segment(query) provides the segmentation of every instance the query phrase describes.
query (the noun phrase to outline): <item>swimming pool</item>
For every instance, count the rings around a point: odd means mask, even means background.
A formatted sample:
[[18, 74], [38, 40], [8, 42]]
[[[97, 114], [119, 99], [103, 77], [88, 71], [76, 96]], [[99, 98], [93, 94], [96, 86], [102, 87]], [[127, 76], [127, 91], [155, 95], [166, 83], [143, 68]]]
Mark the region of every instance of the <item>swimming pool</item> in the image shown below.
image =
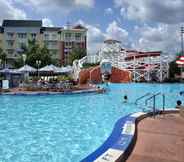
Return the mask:
[[[108, 92], [104, 94], [89, 94], [67, 95], [54, 95], [32, 96], [16, 96], [4, 95], [0, 96], [0, 161], [5, 162], [78, 162], [100, 146], [110, 134], [116, 121], [121, 117], [134, 112], [140, 111], [144, 106], [143, 104], [137, 105], [133, 104], [138, 96], [139, 97], [147, 92], [153, 92], [151, 93], [161, 92], [166, 94], [166, 107], [170, 108], [174, 107], [177, 99], [182, 98], [177, 94], [184, 89], [183, 84], [137, 84], [133, 83], [131, 84], [110, 84], [108, 87]], [[128, 103], [123, 103], [123, 97], [126, 93], [128, 97]], [[157, 106], [162, 105], [158, 96], [158, 102]]]

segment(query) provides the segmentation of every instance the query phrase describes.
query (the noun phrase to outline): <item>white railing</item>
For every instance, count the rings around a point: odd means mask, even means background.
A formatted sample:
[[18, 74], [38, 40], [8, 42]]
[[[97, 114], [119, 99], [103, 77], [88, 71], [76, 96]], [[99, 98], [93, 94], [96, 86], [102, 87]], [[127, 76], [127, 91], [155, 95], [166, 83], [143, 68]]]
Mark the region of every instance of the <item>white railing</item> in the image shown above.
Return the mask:
[[84, 63], [88, 62], [87, 61], [87, 56], [83, 57], [82, 59], [78, 60], [79, 67], [82, 68]]
[[101, 60], [99, 56], [97, 55], [88, 55], [87, 58], [87, 63], [95, 63], [93, 64], [98, 63], [101, 61]]

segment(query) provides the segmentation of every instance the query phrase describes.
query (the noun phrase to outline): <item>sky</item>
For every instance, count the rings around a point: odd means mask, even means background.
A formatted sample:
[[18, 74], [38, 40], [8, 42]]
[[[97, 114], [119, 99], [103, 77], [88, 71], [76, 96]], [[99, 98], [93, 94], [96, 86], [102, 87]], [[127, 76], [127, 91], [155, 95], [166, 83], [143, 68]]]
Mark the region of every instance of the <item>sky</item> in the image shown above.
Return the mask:
[[88, 28], [88, 52], [91, 54], [95, 54], [100, 48], [105, 39], [115, 39], [121, 41], [124, 48], [146, 51], [159, 50], [163, 51], [165, 53], [174, 54], [180, 50], [180, 28], [184, 21], [184, 0], [0, 0], [0, 23], [2, 23], [3, 19], [30, 19], [43, 20], [44, 26], [64, 26], [68, 22], [74, 25], [79, 23]]

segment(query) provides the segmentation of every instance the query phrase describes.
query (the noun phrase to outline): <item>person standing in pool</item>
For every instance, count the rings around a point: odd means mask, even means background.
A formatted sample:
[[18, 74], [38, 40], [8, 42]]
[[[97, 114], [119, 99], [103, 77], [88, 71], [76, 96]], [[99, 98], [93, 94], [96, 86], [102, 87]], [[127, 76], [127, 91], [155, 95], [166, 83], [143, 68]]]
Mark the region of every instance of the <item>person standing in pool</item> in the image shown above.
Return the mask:
[[124, 103], [127, 103], [128, 102], [128, 98], [127, 95], [124, 95], [123, 100]]

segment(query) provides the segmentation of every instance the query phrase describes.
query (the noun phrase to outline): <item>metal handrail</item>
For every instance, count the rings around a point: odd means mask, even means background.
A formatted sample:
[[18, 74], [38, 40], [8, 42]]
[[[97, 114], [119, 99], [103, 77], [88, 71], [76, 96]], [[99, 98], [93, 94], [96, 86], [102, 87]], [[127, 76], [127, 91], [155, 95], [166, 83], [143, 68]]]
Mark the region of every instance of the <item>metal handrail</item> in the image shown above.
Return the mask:
[[145, 105], [147, 105], [148, 101], [157, 96], [161, 94], [161, 92], [154, 94], [145, 100]]
[[146, 93], [146, 94], [136, 99], [135, 104], [137, 104], [139, 100], [140, 100], [152, 94], [150, 93]]
[[153, 95], [149, 98], [145, 100], [145, 105], [147, 105], [148, 101], [152, 99], [153, 99], [153, 115], [155, 119], [156, 109], [156, 96], [162, 95], [162, 102], [163, 108], [162, 106], [163, 110], [164, 113], [165, 109], [165, 94], [163, 94], [160, 92], [158, 93], [157, 93]]

